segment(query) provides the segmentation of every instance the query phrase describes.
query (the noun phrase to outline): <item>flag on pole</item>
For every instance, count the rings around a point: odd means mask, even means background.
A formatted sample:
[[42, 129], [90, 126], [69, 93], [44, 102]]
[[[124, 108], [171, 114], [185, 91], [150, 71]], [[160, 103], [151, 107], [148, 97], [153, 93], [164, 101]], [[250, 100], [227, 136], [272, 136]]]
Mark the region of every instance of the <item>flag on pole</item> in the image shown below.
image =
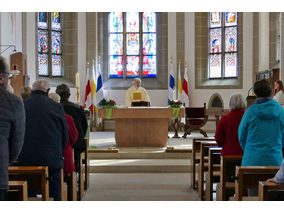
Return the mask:
[[185, 69], [183, 83], [182, 98], [182, 102], [185, 103], [185, 107], [189, 107], [189, 95], [188, 90], [189, 92], [188, 87], [188, 76], [187, 67], [185, 67]]
[[103, 83], [102, 79], [102, 75], [100, 65], [100, 61], [99, 59], [98, 68], [98, 75], [96, 89], [96, 99], [97, 103], [100, 103], [101, 100], [104, 99]]
[[94, 113], [97, 113], [96, 99], [95, 95], [96, 91], [96, 82], [95, 73], [95, 69], [94, 67], [95, 65], [93, 61], [92, 77], [91, 84], [91, 91], [92, 105], [94, 109], [93, 108]]
[[182, 83], [181, 74], [180, 67], [181, 69], [180, 64], [180, 59], [179, 61], [178, 76], [178, 100], [181, 100], [182, 98]]
[[171, 57], [170, 68], [169, 82], [168, 97], [168, 103], [176, 98], [175, 87], [175, 81], [173, 71], [173, 64], [172, 59]]
[[86, 84], [85, 97], [84, 106], [85, 108], [89, 108], [91, 111], [92, 113], [92, 107], [91, 92], [90, 77], [89, 66], [87, 69], [86, 80]]

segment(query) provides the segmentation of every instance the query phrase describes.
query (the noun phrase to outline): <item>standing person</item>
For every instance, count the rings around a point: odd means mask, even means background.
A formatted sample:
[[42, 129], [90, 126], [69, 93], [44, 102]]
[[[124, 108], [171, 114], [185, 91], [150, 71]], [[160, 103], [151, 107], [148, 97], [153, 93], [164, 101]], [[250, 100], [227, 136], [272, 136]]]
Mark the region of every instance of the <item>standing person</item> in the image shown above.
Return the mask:
[[242, 155], [243, 151], [240, 145], [238, 137], [238, 128], [244, 113], [245, 112], [246, 104], [244, 97], [240, 94], [235, 94], [231, 96], [229, 104], [230, 112], [222, 117], [217, 126], [216, 130], [215, 139], [218, 145], [218, 146], [222, 147], [221, 155], [223, 156], [228, 155]]
[[75, 125], [79, 135], [77, 141], [75, 142], [74, 149], [75, 169], [77, 173], [79, 171], [80, 155], [85, 149], [84, 137], [85, 137], [87, 130], [88, 126], [86, 116], [85, 116], [83, 108], [79, 105], [71, 102], [69, 100], [70, 95], [70, 91], [69, 87], [65, 84], [60, 84], [62, 85], [58, 85], [56, 89], [56, 93], [60, 96], [60, 102], [62, 105], [64, 109], [65, 113], [72, 116], [75, 123]]
[[31, 93], [32, 92], [30, 87], [28, 86], [23, 86], [25, 87], [21, 87], [20, 90], [20, 94], [23, 100], [29, 97], [30, 97]]
[[148, 93], [145, 88], [141, 87], [141, 79], [139, 78], [135, 78], [133, 81], [133, 87], [129, 88], [127, 92], [126, 99], [126, 105], [130, 107], [132, 104], [132, 102], [141, 102], [139, 101], [148, 102], [150, 105], [150, 99]]
[[9, 68], [7, 63], [4, 58], [0, 56], [0, 119], [0, 201], [5, 201], [7, 197], [8, 181], [8, 168], [11, 163], [17, 158], [21, 150], [24, 141], [25, 125], [25, 117], [24, 106], [22, 100], [13, 94], [7, 91], [8, 80], [9, 76]]
[[49, 88], [47, 80], [36, 80], [32, 86], [32, 92], [30, 97], [24, 100], [24, 103], [26, 115], [26, 125], [24, 145], [19, 156], [19, 166], [48, 166], [49, 178], [49, 185], [50, 197], [53, 197], [57, 202], [61, 197], [61, 173], [60, 171], [63, 167], [63, 151], [67, 143], [68, 135], [68, 131], [64, 114], [64, 111], [61, 105], [52, 100], [48, 96]]
[[[74, 120], [73, 120], [72, 116], [69, 115], [65, 113], [66, 123], [67, 121], [68, 133], [68, 141], [66, 147], [65, 145], [64, 154], [64, 175], [70, 175], [75, 169], [74, 163], [73, 160], [72, 145], [73, 147], [78, 138], [78, 132], [75, 126]], [[49, 99], [50, 98], [58, 103], [60, 103], [60, 97], [58, 94], [54, 93], [50, 93], [49, 95]]]
[[283, 158], [282, 149], [284, 145], [284, 110], [279, 103], [271, 98], [271, 87], [268, 81], [264, 79], [259, 81], [255, 82], [253, 89], [257, 97], [256, 102], [246, 110], [239, 126], [238, 134], [241, 147], [244, 151], [242, 162], [242, 166], [280, 166]]
[[284, 91], [283, 82], [279, 80], [277, 81], [276, 81], [274, 85], [275, 85], [275, 88], [276, 92], [273, 98], [275, 100], [282, 106], [284, 106]]

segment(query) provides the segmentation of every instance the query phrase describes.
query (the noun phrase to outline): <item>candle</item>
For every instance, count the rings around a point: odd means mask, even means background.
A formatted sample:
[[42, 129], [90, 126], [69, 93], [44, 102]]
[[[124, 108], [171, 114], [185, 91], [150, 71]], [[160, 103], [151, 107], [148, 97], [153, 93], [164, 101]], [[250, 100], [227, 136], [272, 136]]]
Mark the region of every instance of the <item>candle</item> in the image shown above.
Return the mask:
[[109, 88], [108, 93], [108, 100], [112, 99], [111, 98], [111, 90]]
[[80, 101], [79, 98], [79, 86], [80, 88], [79, 81], [79, 73], [77, 72], [75, 76], [76, 80], [76, 101], [78, 105]]
[[173, 89], [173, 100], [175, 100], [176, 99], [175, 95], [175, 91]]

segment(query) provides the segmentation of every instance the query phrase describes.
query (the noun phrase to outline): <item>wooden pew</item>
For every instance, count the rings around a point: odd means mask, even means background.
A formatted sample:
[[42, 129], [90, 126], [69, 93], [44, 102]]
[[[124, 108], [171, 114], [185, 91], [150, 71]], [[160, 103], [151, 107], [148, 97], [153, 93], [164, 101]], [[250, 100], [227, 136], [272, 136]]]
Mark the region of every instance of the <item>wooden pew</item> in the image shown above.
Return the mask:
[[77, 192], [78, 194], [77, 187], [77, 183], [76, 172], [74, 171], [69, 175], [65, 175], [64, 178], [66, 180], [68, 188], [68, 194], [67, 192], [68, 196], [67, 194], [68, 199], [66, 200], [71, 201], [77, 201]]
[[205, 200], [208, 201], [212, 201], [213, 199], [213, 183], [216, 183], [220, 181], [220, 156], [222, 149], [221, 147], [211, 147], [210, 149], [209, 147], [208, 162], [208, 172], [205, 172]]
[[192, 167], [191, 186], [194, 190], [195, 189], [197, 188], [196, 181], [196, 166], [200, 161], [200, 145], [201, 141], [213, 141], [215, 140], [214, 137], [203, 138], [197, 137], [198, 138], [193, 138], [192, 147]]
[[27, 201], [28, 199], [28, 190], [27, 181], [9, 181], [8, 198], [7, 200], [10, 201]]
[[80, 201], [82, 200], [84, 193], [84, 174], [85, 168], [83, 162], [85, 155], [85, 154], [83, 151], [80, 155], [79, 172], [78, 187], [78, 191], [77, 200]]
[[238, 156], [231, 155], [233, 156], [221, 156], [220, 179], [220, 183], [217, 184], [216, 189], [216, 200], [219, 201], [225, 201], [227, 200], [229, 196], [233, 196], [235, 191], [235, 168], [236, 166], [240, 166], [242, 161], [242, 155], [236, 155]]
[[259, 188], [259, 193], [258, 200], [261, 201], [284, 201], [284, 184], [274, 183], [276, 182], [271, 182], [259, 181], [259, 185], [258, 190]]
[[67, 184], [68, 183], [64, 182], [64, 173], [62, 168], [61, 170], [61, 201], [67, 201], [68, 199], [68, 189]]
[[12, 166], [8, 168], [9, 176], [9, 180], [13, 180], [18, 181], [20, 180], [27, 181], [28, 185], [28, 190], [32, 190], [42, 194], [42, 200], [44, 201], [48, 201], [49, 199], [49, 184], [48, 177], [49, 179], [48, 171], [48, 167], [46, 166]]
[[[242, 201], [244, 197], [247, 193], [247, 189], [250, 188], [258, 188], [258, 182], [260, 181], [264, 181], [270, 178], [274, 177], [274, 176], [279, 169], [281, 167], [277, 166], [237, 166], [236, 169], [235, 191], [235, 195], [234, 199], [238, 201]], [[249, 198], [249, 200], [253, 200], [251, 199]]]
[[200, 162], [198, 166], [198, 194], [201, 200], [204, 200], [204, 172], [208, 170], [208, 164], [205, 165], [205, 162], [208, 163], [208, 157], [209, 147], [212, 146], [217, 147], [217, 143], [214, 141], [210, 141], [206, 142], [202, 142], [200, 145]]
[[87, 138], [84, 139], [85, 143], [85, 150], [84, 154], [85, 153], [83, 161], [84, 167], [84, 190], [86, 191], [89, 187], [90, 172], [89, 169], [90, 169], [89, 164], [88, 150], [89, 144], [89, 139]]

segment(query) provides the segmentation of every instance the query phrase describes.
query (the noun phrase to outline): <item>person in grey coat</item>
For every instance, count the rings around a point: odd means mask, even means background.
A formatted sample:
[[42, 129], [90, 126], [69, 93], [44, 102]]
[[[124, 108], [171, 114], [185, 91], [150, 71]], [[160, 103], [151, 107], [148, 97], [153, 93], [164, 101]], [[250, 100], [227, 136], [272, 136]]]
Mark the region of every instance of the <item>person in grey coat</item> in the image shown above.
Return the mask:
[[15, 161], [21, 151], [24, 139], [25, 127], [25, 117], [24, 106], [22, 100], [13, 94], [7, 91], [8, 80], [9, 76], [9, 70], [8, 65], [4, 58], [0, 56], [0, 201], [5, 201], [7, 197], [8, 181], [8, 169], [9, 165]]
[[[62, 106], [48, 97], [49, 87], [47, 80], [36, 80], [32, 86], [32, 92], [30, 96], [24, 100], [24, 104], [26, 116], [26, 124], [24, 144], [21, 152], [19, 156], [19, 160], [18, 165], [23, 166], [48, 166], [49, 178], [49, 187], [50, 197], [53, 197], [55, 201], [60, 200], [61, 191], [60, 190], [60, 171], [63, 167], [63, 153], [68, 137], [68, 131], [64, 111]], [[31, 196], [35, 196], [29, 192]]]

